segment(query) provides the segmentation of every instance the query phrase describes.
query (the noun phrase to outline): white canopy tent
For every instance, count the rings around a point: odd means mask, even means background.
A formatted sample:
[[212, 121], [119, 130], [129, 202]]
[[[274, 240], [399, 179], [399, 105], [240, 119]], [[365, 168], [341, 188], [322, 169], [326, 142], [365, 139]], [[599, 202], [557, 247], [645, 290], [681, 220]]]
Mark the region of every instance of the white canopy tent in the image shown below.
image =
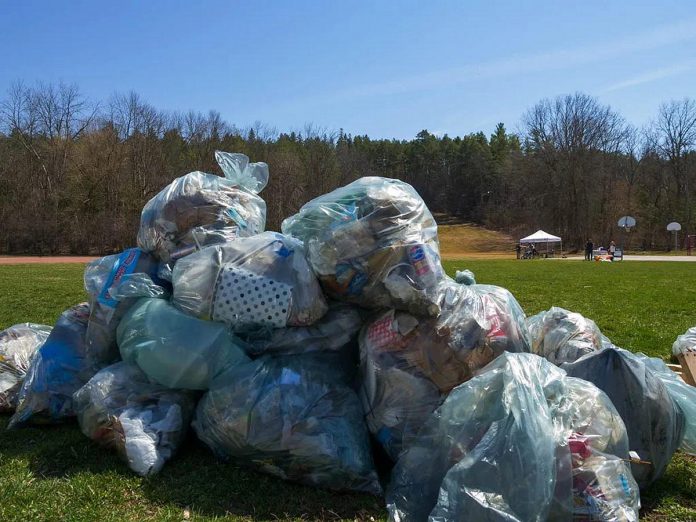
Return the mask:
[[537, 232], [524, 238], [520, 239], [520, 244], [541, 243], [545, 243], [546, 247], [547, 255], [548, 253], [548, 247], [549, 243], [555, 243], [557, 242], [561, 244], [561, 253], [562, 251], [562, 240], [560, 237], [549, 234], [542, 230], [538, 230]]

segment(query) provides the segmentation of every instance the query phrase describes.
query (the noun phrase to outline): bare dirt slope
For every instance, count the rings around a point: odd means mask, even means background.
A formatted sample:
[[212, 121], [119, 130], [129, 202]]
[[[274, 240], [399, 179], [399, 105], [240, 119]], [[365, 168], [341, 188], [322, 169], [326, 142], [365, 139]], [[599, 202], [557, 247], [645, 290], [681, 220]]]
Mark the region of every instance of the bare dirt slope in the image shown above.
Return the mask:
[[460, 258], [465, 257], [488, 258], [511, 258], [515, 256], [515, 241], [508, 235], [471, 224], [456, 224], [452, 225], [439, 225], [438, 230], [442, 258]]

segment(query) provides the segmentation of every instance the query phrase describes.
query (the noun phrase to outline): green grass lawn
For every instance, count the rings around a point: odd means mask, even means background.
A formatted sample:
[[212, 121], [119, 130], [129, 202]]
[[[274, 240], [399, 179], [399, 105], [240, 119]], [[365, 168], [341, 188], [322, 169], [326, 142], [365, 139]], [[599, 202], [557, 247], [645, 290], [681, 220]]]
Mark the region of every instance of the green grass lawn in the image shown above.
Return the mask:
[[[190, 520], [384, 520], [383, 500], [364, 495], [340, 494], [294, 485], [216, 461], [210, 452], [192, 437], [178, 455], [159, 475], [145, 480], [133, 474], [120, 460], [84, 437], [75, 424], [5, 432], [8, 416], [0, 416], [0, 520], [182, 520], [190, 513]], [[620, 346], [668, 359], [674, 337], [696, 324], [696, 265], [684, 263], [629, 263], [603, 264], [568, 261], [466, 261], [445, 263], [449, 272], [468, 267], [476, 273], [478, 282], [503, 285], [513, 292], [529, 315], [556, 304], [592, 317], [607, 336]], [[62, 310], [83, 299], [82, 265], [30, 265], [22, 266], [0, 266], [0, 328], [26, 321], [53, 324]], [[696, 460], [680, 454], [675, 457], [665, 477], [642, 496], [645, 520], [696, 520]]]

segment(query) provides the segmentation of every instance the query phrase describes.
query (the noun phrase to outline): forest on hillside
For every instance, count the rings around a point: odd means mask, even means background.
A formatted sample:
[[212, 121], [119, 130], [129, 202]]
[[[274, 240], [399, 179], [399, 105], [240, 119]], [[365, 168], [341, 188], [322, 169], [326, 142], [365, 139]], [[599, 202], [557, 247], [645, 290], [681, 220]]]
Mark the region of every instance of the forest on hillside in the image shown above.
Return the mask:
[[214, 159], [214, 150], [246, 153], [252, 161], [268, 162], [271, 180], [261, 195], [268, 203], [268, 229], [279, 229], [280, 222], [312, 198], [363, 176], [377, 175], [405, 180], [417, 189], [433, 212], [520, 236], [541, 228], [563, 237], [566, 247], [580, 247], [589, 236], [599, 245], [619, 238], [618, 217], [632, 214], [638, 223], [627, 239], [629, 249], [668, 249], [672, 239], [664, 227], [673, 220], [682, 223], [682, 234], [694, 233], [696, 192], [696, 101], [687, 98], [656, 105], [654, 120], [646, 128], [637, 128], [596, 98], [580, 93], [539, 101], [521, 116], [518, 134], [509, 132], [501, 122], [490, 137], [480, 132], [461, 137], [437, 136], [424, 129], [411, 140], [378, 139], [308, 126], [294, 132], [281, 132], [262, 124], [243, 129], [223, 120], [219, 113], [174, 113], [158, 110], [134, 93], [118, 94], [99, 102], [87, 99], [75, 85], [15, 84], [0, 100], [0, 254], [106, 254], [134, 245], [142, 206], [172, 179], [194, 170], [220, 173]]

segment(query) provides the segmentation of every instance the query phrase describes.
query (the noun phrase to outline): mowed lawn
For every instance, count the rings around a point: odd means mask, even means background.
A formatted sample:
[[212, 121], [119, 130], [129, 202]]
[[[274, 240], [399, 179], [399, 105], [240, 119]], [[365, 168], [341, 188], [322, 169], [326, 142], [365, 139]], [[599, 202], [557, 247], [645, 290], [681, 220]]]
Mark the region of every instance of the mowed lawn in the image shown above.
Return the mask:
[[[188, 520], [384, 520], [383, 500], [364, 495], [340, 494], [290, 484], [228, 464], [220, 464], [193, 436], [159, 475], [145, 480], [133, 474], [117, 457], [83, 437], [75, 423], [5, 432], [8, 416], [0, 416], [0, 520]], [[696, 324], [696, 266], [689, 263], [653, 263], [643, 262], [604, 264], [554, 260], [497, 261], [448, 261], [445, 266], [452, 275], [456, 269], [471, 268], [480, 282], [500, 285], [511, 289], [529, 315], [556, 305], [593, 317], [605, 334], [622, 347], [668, 359], [674, 337]], [[85, 298], [82, 288], [82, 265], [0, 266], [0, 328], [26, 321], [53, 324], [62, 310]], [[677, 454], [665, 477], [642, 496], [644, 520], [696, 520], [696, 460]]]

